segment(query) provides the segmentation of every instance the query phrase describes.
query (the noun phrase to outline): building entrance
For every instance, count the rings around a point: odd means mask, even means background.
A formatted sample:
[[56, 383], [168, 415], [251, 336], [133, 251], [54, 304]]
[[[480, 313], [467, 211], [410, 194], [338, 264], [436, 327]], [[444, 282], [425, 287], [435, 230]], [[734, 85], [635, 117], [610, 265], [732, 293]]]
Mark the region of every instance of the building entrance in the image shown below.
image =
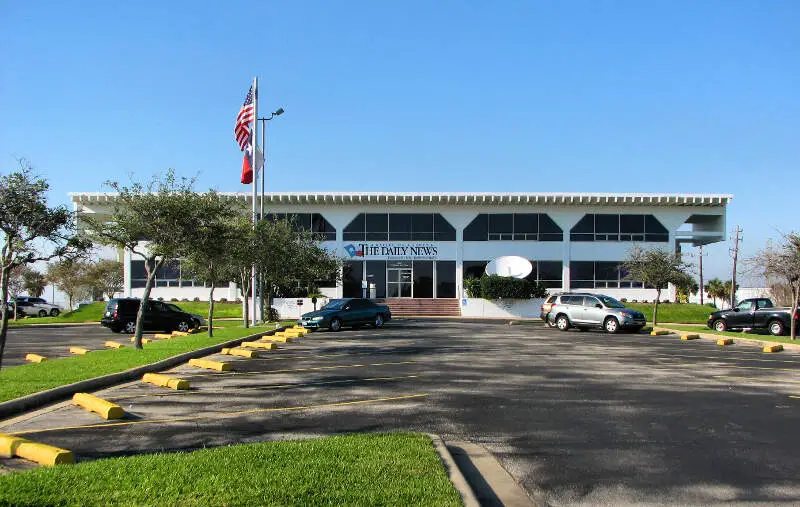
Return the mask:
[[413, 298], [413, 269], [411, 261], [387, 261], [387, 298]]

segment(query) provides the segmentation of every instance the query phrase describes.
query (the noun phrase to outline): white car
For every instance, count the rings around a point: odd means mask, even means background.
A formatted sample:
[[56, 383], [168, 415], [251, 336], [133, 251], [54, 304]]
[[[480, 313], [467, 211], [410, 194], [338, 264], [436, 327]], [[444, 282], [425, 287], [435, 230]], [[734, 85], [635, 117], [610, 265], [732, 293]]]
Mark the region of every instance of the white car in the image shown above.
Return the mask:
[[43, 298], [24, 296], [20, 296], [15, 299], [18, 306], [18, 309], [28, 316], [35, 317], [57, 316], [61, 313], [62, 309], [57, 305], [49, 303]]

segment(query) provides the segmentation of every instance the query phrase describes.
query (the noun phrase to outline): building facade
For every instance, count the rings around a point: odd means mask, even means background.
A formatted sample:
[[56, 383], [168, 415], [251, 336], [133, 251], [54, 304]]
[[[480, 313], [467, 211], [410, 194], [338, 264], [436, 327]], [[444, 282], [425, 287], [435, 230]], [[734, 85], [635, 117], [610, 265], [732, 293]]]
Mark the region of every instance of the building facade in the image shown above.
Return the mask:
[[[534, 269], [529, 278], [545, 285], [551, 292], [563, 290], [595, 291], [630, 300], [652, 300], [656, 292], [635, 281], [626, 280], [619, 266], [633, 245], [661, 248], [678, 252], [684, 247], [723, 241], [726, 229], [726, 209], [732, 195], [688, 194], [504, 193], [267, 193], [262, 203], [266, 220], [290, 216], [298, 226], [314, 230], [324, 238], [324, 246], [345, 260], [341, 282], [322, 285], [321, 292], [329, 297], [355, 297], [429, 299], [465, 298], [464, 278], [481, 276], [488, 261], [501, 256], [520, 256], [530, 260]], [[207, 298], [208, 289], [182, 275], [179, 262], [158, 272], [153, 297], [186, 299]], [[103, 214], [113, 205], [114, 193], [72, 193], [71, 197], [77, 212]], [[139, 296], [144, 286], [144, 264], [126, 252], [122, 254], [125, 268], [125, 295]], [[235, 286], [227, 284], [215, 296], [233, 300], [239, 296]], [[253, 195], [245, 193], [224, 194], [241, 200], [251, 210]]]

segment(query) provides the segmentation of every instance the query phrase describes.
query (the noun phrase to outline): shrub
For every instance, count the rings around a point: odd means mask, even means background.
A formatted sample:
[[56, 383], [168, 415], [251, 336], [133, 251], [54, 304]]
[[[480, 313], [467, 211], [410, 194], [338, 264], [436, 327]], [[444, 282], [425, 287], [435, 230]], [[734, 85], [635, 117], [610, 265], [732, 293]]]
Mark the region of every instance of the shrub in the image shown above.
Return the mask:
[[468, 297], [473, 298], [481, 298], [481, 278], [469, 277], [464, 280], [464, 287]]
[[237, 298], [236, 297], [235, 302], [240, 304], [242, 303], [242, 299], [241, 298]]
[[275, 307], [271, 307], [269, 308], [268, 317], [268, 321], [276, 321], [280, 320], [280, 316], [276, 308]]
[[181, 299], [181, 302], [187, 302], [189, 301], [187, 297], [186, 299], [185, 297]]
[[162, 297], [158, 297], [157, 299], [158, 301], [162, 301], [165, 299]]
[[220, 298], [219, 301], [221, 303], [226, 303], [228, 302], [227, 298]]
[[192, 301], [196, 302], [200, 302], [200, 298], [198, 297], [196, 297], [192, 299], [194, 300]]
[[547, 290], [540, 284], [523, 279], [512, 278], [495, 275], [487, 275], [480, 278], [481, 297], [488, 299], [508, 298], [509, 299], [525, 299], [547, 297]]
[[178, 298], [174, 297], [169, 300], [172, 302], [178, 302]]
[[627, 298], [622, 298], [621, 297], [620, 302], [625, 303], [627, 302]]

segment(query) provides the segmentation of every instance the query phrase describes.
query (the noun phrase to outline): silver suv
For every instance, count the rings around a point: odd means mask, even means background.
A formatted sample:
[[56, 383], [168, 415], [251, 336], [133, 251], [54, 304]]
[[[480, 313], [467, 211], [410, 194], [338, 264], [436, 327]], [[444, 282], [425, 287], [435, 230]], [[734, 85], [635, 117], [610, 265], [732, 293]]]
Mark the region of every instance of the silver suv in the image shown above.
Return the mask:
[[615, 333], [622, 329], [627, 329], [636, 332], [645, 327], [646, 321], [643, 313], [626, 307], [622, 303], [611, 297], [605, 295], [588, 293], [567, 293], [550, 296], [542, 306], [541, 318], [550, 326], [557, 327], [562, 331], [566, 331], [571, 327], [575, 327], [581, 330], [586, 330], [592, 327], [599, 327], [610, 333]]

